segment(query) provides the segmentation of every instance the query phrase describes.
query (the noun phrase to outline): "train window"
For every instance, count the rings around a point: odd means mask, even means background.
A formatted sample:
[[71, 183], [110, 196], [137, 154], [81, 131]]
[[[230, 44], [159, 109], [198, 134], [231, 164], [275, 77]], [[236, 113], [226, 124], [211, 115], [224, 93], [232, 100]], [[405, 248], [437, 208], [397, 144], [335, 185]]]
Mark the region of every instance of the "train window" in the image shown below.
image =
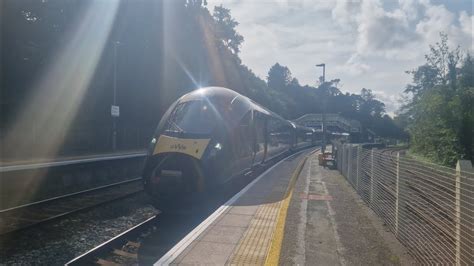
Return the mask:
[[177, 105], [174, 110], [171, 114], [166, 124], [164, 133], [173, 134], [185, 133], [196, 134], [210, 134], [215, 127], [216, 123], [216, 116], [213, 110], [209, 105], [209, 104], [202, 101], [189, 101]]
[[226, 103], [221, 105], [218, 105], [217, 108], [220, 112], [224, 120], [228, 123], [232, 123], [237, 121], [241, 121], [243, 118], [248, 112], [250, 110], [248, 105], [244, 102], [240, 96], [236, 96], [238, 97], [233, 98], [229, 105], [227, 101]]
[[286, 143], [288, 142], [287, 137], [288, 139], [288, 127], [286, 123], [278, 119], [272, 118], [271, 118], [269, 122], [269, 127], [268, 125], [269, 133], [269, 145], [272, 146], [279, 146], [279, 144]]
[[258, 152], [263, 152], [265, 147], [265, 136], [266, 132], [265, 127], [265, 121], [266, 119], [264, 115], [258, 112], [255, 112], [254, 115], [255, 135], [256, 135], [255, 152], [260, 153]]
[[253, 120], [254, 128], [254, 144], [253, 142], [255, 158], [254, 159], [254, 164], [258, 164], [264, 161], [266, 153], [266, 124], [267, 119], [265, 115], [257, 111], [254, 111], [254, 122]]

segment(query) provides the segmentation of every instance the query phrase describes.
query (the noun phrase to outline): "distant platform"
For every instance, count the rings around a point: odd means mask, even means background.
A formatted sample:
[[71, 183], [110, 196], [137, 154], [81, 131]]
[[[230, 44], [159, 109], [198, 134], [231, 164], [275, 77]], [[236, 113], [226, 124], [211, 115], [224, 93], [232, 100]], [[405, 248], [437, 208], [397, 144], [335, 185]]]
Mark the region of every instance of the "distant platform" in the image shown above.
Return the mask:
[[101, 161], [105, 160], [122, 159], [144, 156], [146, 155], [146, 150], [130, 150], [128, 151], [122, 151], [110, 153], [101, 153], [86, 155], [76, 156], [60, 157], [52, 159], [42, 159], [22, 160], [14, 161], [0, 162], [0, 172], [4, 172], [48, 167], [67, 165], [81, 163]]
[[213, 213], [165, 254], [155, 265], [214, 264], [230, 264], [275, 265], [279, 264], [322, 265], [366, 264], [371, 265], [392, 265], [413, 263], [411, 258], [393, 236], [385, 230], [382, 224], [370, 210], [364, 205], [347, 182], [337, 171], [324, 168], [318, 165], [317, 151], [313, 149], [298, 153], [281, 161], [266, 171]]

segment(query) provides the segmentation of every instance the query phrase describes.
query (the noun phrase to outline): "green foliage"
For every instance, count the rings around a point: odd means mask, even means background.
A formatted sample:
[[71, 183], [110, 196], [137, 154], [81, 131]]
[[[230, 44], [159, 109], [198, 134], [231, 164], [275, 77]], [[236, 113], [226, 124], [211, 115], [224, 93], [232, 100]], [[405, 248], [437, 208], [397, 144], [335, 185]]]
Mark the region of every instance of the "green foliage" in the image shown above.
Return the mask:
[[361, 122], [364, 131], [371, 130], [375, 132], [380, 136], [401, 139], [406, 138], [406, 135], [394, 122], [389, 116], [385, 114], [385, 105], [376, 99], [374, 93], [369, 89], [362, 89], [360, 95], [354, 94], [343, 94], [337, 87], [341, 79], [334, 79], [328, 82], [320, 83], [318, 87], [305, 86], [301, 86], [297, 80], [291, 76], [291, 72], [288, 68], [277, 63], [270, 68], [267, 78], [267, 83], [274, 102], [269, 105], [278, 110], [288, 110], [283, 113], [288, 119], [294, 119], [308, 113], [320, 113], [324, 111], [328, 113], [339, 113], [347, 118], [356, 120]]
[[240, 45], [244, 40], [243, 36], [238, 33], [235, 28], [239, 23], [232, 18], [229, 9], [225, 8], [221, 5], [214, 8], [213, 17], [216, 25], [215, 32], [217, 38], [222, 41], [225, 47], [226, 47], [234, 54], [238, 54], [240, 51]]
[[[288, 87], [293, 80], [291, 73], [291, 72], [288, 67], [284, 66], [282, 66], [278, 63], [275, 63], [270, 69], [268, 73], [267, 79], [267, 83], [270, 88], [277, 90], [282, 91], [287, 87]], [[296, 85], [298, 81], [296, 81], [294, 85]]]
[[[473, 105], [474, 97], [474, 70], [472, 57], [468, 54], [465, 59], [461, 62], [462, 55], [459, 46], [451, 51], [447, 44], [448, 40], [446, 34], [440, 33], [441, 41], [430, 47], [430, 54], [425, 56], [427, 62], [415, 70], [407, 72], [413, 76], [413, 83], [408, 85], [404, 93], [412, 95], [411, 100], [406, 103], [396, 121], [407, 128], [410, 134], [412, 151], [435, 162], [450, 166], [454, 165], [458, 159], [472, 159], [473, 151], [473, 139], [474, 111]], [[462, 65], [459, 69], [460, 62]]]
[[416, 113], [414, 120], [409, 129], [412, 139], [412, 148], [415, 153], [419, 153], [436, 162], [446, 165], [453, 165], [459, 157], [459, 142], [457, 138], [458, 134], [457, 130], [460, 116], [458, 108], [457, 97], [447, 100], [446, 86], [440, 86], [434, 88], [429, 91], [421, 98], [416, 107]]

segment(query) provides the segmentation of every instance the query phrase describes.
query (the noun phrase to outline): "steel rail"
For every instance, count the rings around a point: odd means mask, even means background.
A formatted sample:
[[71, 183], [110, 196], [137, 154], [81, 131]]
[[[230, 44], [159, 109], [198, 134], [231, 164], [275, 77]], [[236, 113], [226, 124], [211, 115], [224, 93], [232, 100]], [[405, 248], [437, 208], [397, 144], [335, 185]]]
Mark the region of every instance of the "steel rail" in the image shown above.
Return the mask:
[[17, 206], [5, 209], [0, 209], [0, 214], [11, 211], [16, 210], [18, 210], [22, 208], [29, 207], [50, 202], [63, 199], [70, 197], [75, 196], [86, 193], [104, 189], [116, 186], [121, 185], [138, 181], [142, 179], [142, 177], [137, 177], [139, 178], [135, 178], [122, 181], [97, 187], [67, 194], [42, 200], [30, 203]]
[[[133, 195], [142, 191], [144, 189], [137, 183], [141, 183], [141, 178], [136, 178], [98, 187], [61, 196], [3, 210], [0, 213], [0, 217], [3, 224], [0, 228], [0, 235], [8, 234], [46, 222], [53, 220], [75, 213], [89, 209], [114, 201]], [[103, 193], [104, 191], [121, 186], [131, 186], [131, 188], [125, 187], [125, 191], [120, 190], [116, 190], [109, 193]], [[24, 219], [28, 216], [41, 216], [39, 218]], [[84, 202], [84, 195], [89, 195], [88, 202]], [[7, 225], [7, 220], [14, 221]], [[80, 200], [80, 204], [73, 205]], [[133, 187], [136, 182], [138, 187]], [[90, 197], [92, 193], [92, 199]], [[64, 206], [60, 204], [66, 204]], [[38, 215], [38, 209], [40, 212]]]

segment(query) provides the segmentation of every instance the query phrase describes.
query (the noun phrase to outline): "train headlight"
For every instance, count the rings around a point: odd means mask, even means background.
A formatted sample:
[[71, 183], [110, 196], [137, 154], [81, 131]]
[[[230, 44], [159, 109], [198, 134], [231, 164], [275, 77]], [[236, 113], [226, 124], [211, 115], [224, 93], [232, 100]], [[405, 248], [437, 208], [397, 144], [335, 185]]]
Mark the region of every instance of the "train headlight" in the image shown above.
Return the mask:
[[152, 144], [155, 144], [156, 142], [156, 138], [153, 138], [151, 141]]
[[216, 156], [218, 152], [222, 150], [222, 143], [221, 145], [218, 141], [212, 148], [210, 151], [209, 155], [210, 157], [214, 157]]

